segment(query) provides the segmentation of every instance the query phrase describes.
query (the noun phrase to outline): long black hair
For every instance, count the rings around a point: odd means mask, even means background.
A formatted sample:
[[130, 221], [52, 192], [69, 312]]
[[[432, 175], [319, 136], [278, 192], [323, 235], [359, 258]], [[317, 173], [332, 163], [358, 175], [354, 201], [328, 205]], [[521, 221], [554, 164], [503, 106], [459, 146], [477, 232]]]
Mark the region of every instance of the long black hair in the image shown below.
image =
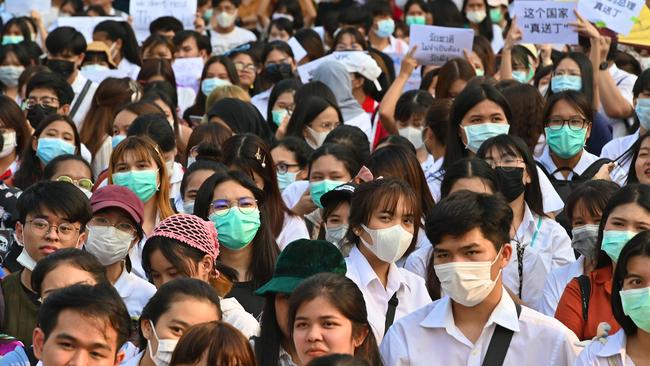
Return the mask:
[[98, 24], [93, 31], [93, 35], [100, 32], [105, 33], [107, 38], [114, 42], [120, 39], [122, 42], [122, 50], [121, 48], [122, 57], [124, 58], [133, 64], [140, 66], [142, 64], [137, 41], [135, 37], [135, 34], [128, 22], [124, 21], [106, 20]]
[[[582, 93], [590, 102], [593, 101], [593, 77], [594, 71], [590, 60], [585, 54], [577, 52], [569, 52], [556, 63], [553, 69], [553, 76], [555, 73], [557, 68], [561, 61], [568, 58], [574, 61], [580, 69], [582, 86], [578, 92]], [[547, 92], [547, 98], [554, 94], [550, 83]], [[552, 84], [552, 78], [550, 82]]]

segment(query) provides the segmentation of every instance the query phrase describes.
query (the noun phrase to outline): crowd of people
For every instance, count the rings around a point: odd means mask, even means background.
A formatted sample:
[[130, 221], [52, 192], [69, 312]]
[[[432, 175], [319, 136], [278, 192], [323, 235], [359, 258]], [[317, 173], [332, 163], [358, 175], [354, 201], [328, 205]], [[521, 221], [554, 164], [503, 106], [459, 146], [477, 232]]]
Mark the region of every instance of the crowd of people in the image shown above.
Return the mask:
[[[0, 5], [0, 366], [124, 365], [129, 366], [205, 365], [231, 366], [586, 365], [650, 365], [650, 46], [619, 41], [620, 35], [577, 14], [570, 27], [578, 34], [579, 44], [526, 44], [509, 0], [197, 0], [197, 15], [191, 27], [170, 14], [151, 21], [148, 35], [134, 31], [128, 0], [52, 0], [52, 11], [13, 15]], [[408, 34], [413, 24], [473, 29], [473, 47], [440, 65], [419, 64]], [[102, 17], [89, 34], [58, 21], [80, 17]]]

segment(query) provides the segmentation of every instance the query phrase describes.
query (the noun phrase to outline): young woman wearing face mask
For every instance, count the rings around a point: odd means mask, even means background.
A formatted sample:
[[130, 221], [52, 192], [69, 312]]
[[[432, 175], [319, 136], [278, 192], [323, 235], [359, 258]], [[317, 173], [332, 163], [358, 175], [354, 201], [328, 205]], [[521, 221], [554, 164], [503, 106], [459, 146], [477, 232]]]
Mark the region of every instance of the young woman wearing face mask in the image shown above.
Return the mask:
[[122, 141], [127, 137], [127, 133], [130, 126], [135, 119], [141, 115], [146, 114], [164, 113], [161, 108], [155, 104], [142, 101], [128, 104], [117, 110], [113, 119], [112, 130], [112, 147], [113, 149]]
[[88, 237], [84, 245], [84, 249], [95, 257], [106, 269], [107, 276], [110, 282], [116, 289], [125, 303], [131, 317], [137, 319], [140, 315], [143, 308], [156, 291], [155, 287], [145, 280], [128, 271], [125, 264], [129, 252], [143, 237], [142, 226], [143, 204], [133, 192], [124, 186], [108, 185], [97, 190], [93, 195], [90, 202], [93, 212], [93, 216], [87, 225]]
[[18, 90], [18, 80], [25, 68], [30, 65], [29, 56], [26, 49], [21, 44], [8, 44], [0, 46], [0, 81], [4, 86], [4, 94], [20, 105], [20, 100]]
[[6, 181], [10, 179], [18, 168], [22, 153], [24, 149], [29, 143], [30, 133], [28, 129], [28, 125], [23, 113], [15, 102], [7, 96], [0, 96], [0, 132], [2, 135], [2, 147], [0, 147], [0, 179]]
[[[161, 220], [173, 214], [170, 202], [169, 191], [169, 182], [164, 161], [154, 142], [149, 137], [131, 136], [118, 145], [114, 150], [112, 154], [108, 172], [108, 183], [127, 187], [137, 195], [144, 205], [144, 211], [142, 226], [145, 236], [150, 235], [157, 223]], [[132, 270], [136, 275], [145, 278], [141, 263], [141, 254], [144, 243], [140, 242], [130, 251], [129, 255], [132, 265]]]
[[73, 121], [66, 116], [56, 114], [45, 117], [34, 132], [30, 144], [26, 145], [22, 153], [20, 166], [14, 175], [12, 185], [23, 190], [34, 183], [42, 179], [43, 169], [51, 160], [60, 155], [67, 154], [80, 155], [80, 139]]
[[92, 172], [90, 164], [80, 156], [65, 154], [56, 157], [44, 167], [43, 178], [45, 180], [62, 181], [71, 183], [78, 187], [89, 199], [92, 194], [93, 187]]
[[320, 240], [298, 240], [289, 244], [280, 254], [277, 261], [273, 278], [256, 291], [257, 294], [266, 298], [264, 310], [262, 314], [260, 335], [253, 340], [257, 360], [259, 366], [296, 365], [300, 364], [300, 359], [297, 354], [288, 324], [288, 306], [289, 298], [294, 289], [303, 281], [313, 275], [324, 272], [344, 275], [347, 267], [340, 251], [333, 244]]
[[296, 70], [296, 62], [292, 51], [288, 44], [282, 41], [273, 41], [266, 44], [263, 51], [261, 59], [263, 65], [263, 69], [260, 74], [260, 85], [263, 91], [252, 98], [252, 103], [262, 114], [267, 113], [270, 94], [274, 85], [282, 80], [292, 78]]
[[[329, 354], [345, 354], [352, 355], [373, 365], [381, 365], [377, 344], [370, 325], [363, 295], [353, 281], [339, 274], [322, 273], [311, 277], [300, 284], [294, 291], [289, 300], [288, 322], [298, 358], [303, 365], [308, 364], [312, 359]], [[323, 322], [322, 318], [329, 318], [330, 322]]]
[[296, 105], [286, 127], [286, 136], [296, 136], [304, 139], [311, 148], [316, 149], [323, 145], [325, 139], [329, 133], [343, 122], [343, 118], [338, 106], [332, 104], [326, 99], [320, 97], [310, 96], [303, 99], [300, 103]]
[[93, 41], [99, 41], [105, 43], [109, 48], [113, 62], [116, 64], [118, 69], [125, 72], [131, 79], [136, 80], [142, 63], [140, 56], [139, 47], [132, 28], [128, 22], [124, 21], [107, 20], [97, 24], [93, 31]]
[[303, 215], [312, 237], [317, 237], [322, 221], [321, 211], [317, 209], [322, 208], [321, 198], [324, 194], [341, 185], [352, 180], [361, 167], [359, 163], [355, 158], [352, 150], [342, 145], [334, 144], [324, 144], [310, 156], [308, 166], [308, 180], [296, 182], [283, 191], [283, 198], [288, 207], [297, 215]]
[[144, 308], [139, 321], [139, 333], [141, 352], [122, 365], [129, 366], [168, 366], [177, 343], [183, 334], [193, 325], [221, 320], [222, 316], [219, 297], [216, 291], [208, 284], [199, 280], [187, 278], [181, 278], [162, 285]]
[[417, 240], [418, 228], [421, 218], [421, 209], [415, 191], [403, 181], [389, 178], [385, 178], [362, 184], [354, 193], [350, 206], [349, 228], [346, 238], [349, 244], [353, 246], [346, 260], [347, 270], [346, 276], [357, 284], [363, 294], [368, 313], [368, 319], [379, 344], [392, 322], [431, 302], [423, 278], [404, 269], [398, 268], [395, 264]]
[[319, 235], [319, 239], [323, 239], [336, 245], [346, 257], [349, 253], [350, 246], [344, 246], [344, 239], [348, 231], [349, 225], [350, 205], [352, 196], [358, 187], [357, 184], [351, 182], [339, 186], [324, 194], [321, 198], [323, 222]]
[[513, 212], [512, 232], [515, 252], [512, 259], [503, 271], [503, 284], [517, 295], [529, 308], [538, 309], [546, 277], [550, 271], [576, 261], [570, 239], [562, 226], [545, 215], [543, 211], [542, 197], [535, 162], [523, 140], [515, 136], [501, 135], [485, 140], [476, 155], [486, 160], [496, 172], [499, 183], [499, 190], [507, 200]]
[[[642, 184], [631, 184], [622, 188], [612, 196], [603, 212], [599, 227], [597, 244], [595, 249], [597, 260], [595, 269], [587, 276], [572, 279], [566, 287], [560, 299], [554, 316], [575, 333], [580, 340], [591, 339], [597, 334], [597, 327], [600, 322], [608, 322], [611, 327], [610, 335], [621, 327], [613, 315], [610, 304], [611, 300], [612, 273], [618, 261], [621, 250], [629, 240], [639, 232], [650, 229], [650, 187]], [[591, 290], [588, 298], [582, 295], [582, 288], [586, 288], [586, 282]], [[579, 284], [582, 280], [584, 285]]]
[[565, 210], [572, 228], [572, 246], [575, 252], [580, 255], [576, 261], [565, 266], [552, 270], [547, 277], [538, 311], [549, 316], [554, 316], [560, 298], [566, 286], [572, 279], [581, 275], [588, 275], [595, 268], [597, 259], [596, 250], [599, 226], [602, 214], [609, 200], [620, 188], [617, 184], [603, 180], [590, 180], [577, 187], [569, 196], [567, 200]]
[[219, 257], [220, 262], [236, 271], [233, 290], [228, 294], [240, 302], [246, 310], [255, 316], [259, 315], [263, 306], [264, 299], [254, 294], [254, 290], [270, 279], [279, 250], [272, 234], [263, 191], [259, 189], [248, 175], [239, 171], [232, 171], [225, 174], [216, 174], [206, 180], [197, 193], [194, 214], [213, 223], [219, 235], [219, 241], [222, 246]]
[[186, 109], [183, 114], [183, 120], [194, 122], [206, 114], [205, 106], [207, 98], [215, 88], [224, 85], [240, 85], [240, 80], [235, 66], [229, 57], [222, 56], [212, 56], [206, 62], [203, 69], [200, 80], [200, 90], [197, 92], [194, 104]]
[[613, 364], [643, 365], [650, 363], [650, 357], [647, 351], [650, 346], [650, 319], [648, 315], [650, 308], [650, 233], [646, 231], [639, 234], [629, 241], [622, 250], [612, 280], [612, 297], [611, 306], [612, 312], [622, 329], [615, 333], [610, 332], [605, 346], [602, 342], [593, 342], [581, 353], [576, 362], [576, 366], [597, 365], [605, 366]]
[[282, 193], [289, 185], [295, 182], [307, 179], [307, 166], [309, 157], [314, 151], [304, 140], [294, 136], [290, 136], [278, 141], [271, 150], [271, 155], [275, 163], [276, 174], [278, 181], [278, 187]]
[[204, 155], [200, 152], [196, 157], [196, 161], [191, 164], [186, 170], [184, 174], [180, 189], [180, 194], [174, 199], [176, 211], [180, 213], [192, 214], [193, 213], [196, 196], [199, 189], [203, 182], [216, 172], [225, 172], [229, 169], [223, 164], [214, 160], [215, 157]]
[[270, 127], [275, 133], [276, 138], [283, 138], [286, 134], [286, 129], [291, 115], [295, 109], [294, 96], [295, 92], [299, 89], [302, 84], [296, 79], [287, 79], [281, 81], [274, 86], [270, 95], [266, 120]]
[[404, 21], [407, 26], [416, 25], [433, 25], [433, 15], [430, 10], [427, 3], [421, 0], [411, 0], [407, 1], [404, 7]]
[[487, 38], [490, 42], [495, 53], [499, 52], [504, 45], [504, 41], [500, 27], [492, 22], [491, 17], [487, 15], [488, 9], [487, 0], [464, 0], [462, 4], [462, 12], [465, 18], [465, 26], [471, 27], [475, 32]]
[[158, 288], [168, 282], [178, 278], [190, 277], [206, 282], [216, 290], [221, 299], [221, 306], [223, 313], [223, 320], [234, 326], [248, 337], [258, 333], [259, 327], [257, 322], [239, 303], [234, 297], [224, 298], [230, 291], [232, 287], [232, 283], [223, 272], [230, 270], [216, 261], [220, 248], [216, 232], [212, 223], [201, 219], [194, 215], [178, 214], [161, 221], [145, 244], [143, 252], [143, 266], [149, 280]]

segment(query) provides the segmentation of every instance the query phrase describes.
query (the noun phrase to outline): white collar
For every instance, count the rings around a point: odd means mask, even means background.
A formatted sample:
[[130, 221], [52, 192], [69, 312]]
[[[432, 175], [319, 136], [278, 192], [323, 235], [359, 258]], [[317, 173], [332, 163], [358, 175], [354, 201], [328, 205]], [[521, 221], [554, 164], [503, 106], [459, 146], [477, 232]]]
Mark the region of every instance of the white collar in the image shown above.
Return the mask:
[[[355, 244], [350, 251], [349, 256], [350, 261], [355, 264], [356, 271], [360, 281], [363, 286], [368, 287], [375, 280], [382, 288], [383, 286], [377, 275], [372, 268], [365, 257]], [[393, 294], [401, 288], [403, 284], [408, 289], [408, 284], [403, 277], [394, 262], [389, 265], [388, 277], [386, 287], [386, 293]], [[364, 245], [362, 242], [360, 245]]]
[[[608, 357], [620, 354], [624, 361], [626, 357], [626, 336], [623, 329], [620, 329], [619, 331], [607, 337], [607, 341], [603, 347], [597, 352], [597, 356], [604, 357]], [[598, 342], [597, 340], [593, 342]]]

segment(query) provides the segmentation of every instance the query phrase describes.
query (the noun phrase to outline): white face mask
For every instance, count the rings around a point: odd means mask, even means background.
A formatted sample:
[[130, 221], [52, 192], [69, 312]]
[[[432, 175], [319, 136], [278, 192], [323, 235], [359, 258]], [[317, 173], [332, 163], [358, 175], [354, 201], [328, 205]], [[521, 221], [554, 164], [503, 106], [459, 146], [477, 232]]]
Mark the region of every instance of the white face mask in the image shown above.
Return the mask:
[[338, 245], [343, 239], [348, 230], [348, 224], [343, 224], [333, 227], [325, 227], [325, 240], [334, 244], [338, 246]]
[[414, 145], [415, 149], [420, 149], [424, 144], [422, 134], [424, 129], [410, 126], [408, 127], [399, 129], [398, 131], [400, 136], [404, 137], [410, 141]]
[[9, 131], [2, 134], [4, 143], [3, 144], [2, 148], [0, 151], [0, 158], [3, 158], [9, 155], [14, 151], [16, 146], [17, 146], [16, 139], [16, 132], [14, 131]]
[[487, 15], [486, 10], [480, 10], [478, 11], [468, 11], [466, 12], [466, 16], [469, 21], [474, 24], [478, 24], [482, 22], [486, 17]]
[[366, 242], [361, 237], [361, 242], [378, 258], [383, 261], [389, 263], [393, 263], [402, 257], [412, 242], [413, 235], [407, 231], [399, 224], [388, 228], [380, 229], [370, 229], [366, 226], [362, 224], [361, 226], [370, 236], [372, 240], [372, 245]]
[[309, 139], [306, 139], [307, 144], [314, 149], [316, 149], [323, 145], [324, 141], [329, 133], [331, 131], [318, 132], [310, 127], [306, 126], [307, 129], [311, 135], [315, 142], [313, 142]]
[[194, 200], [191, 201], [183, 202], [183, 209], [184, 213], [189, 214], [193, 214], [193, 213], [195, 202]]
[[233, 25], [237, 17], [237, 15], [235, 14], [231, 14], [227, 12], [223, 12], [219, 13], [216, 18], [218, 25], [223, 28], [228, 28]]
[[155, 354], [153, 354], [152, 346], [150, 340], [147, 341], [147, 347], [149, 355], [156, 366], [168, 366], [171, 360], [172, 355], [175, 348], [178, 342], [178, 339], [162, 339], [158, 338], [154, 325], [150, 319], [149, 322], [154, 336], [157, 340], [158, 346]]
[[102, 265], [107, 266], [113, 264], [126, 258], [130, 248], [131, 243], [134, 237], [127, 233], [121, 231], [112, 226], [88, 226], [88, 236], [84, 246], [85, 250], [94, 256]]
[[471, 262], [453, 262], [433, 266], [440, 283], [444, 294], [450, 296], [455, 302], [467, 307], [472, 307], [482, 302], [489, 294], [493, 289], [502, 270], [500, 269], [496, 279], [491, 280], [491, 269], [493, 264], [499, 259], [501, 250], [493, 261]]
[[25, 248], [24, 247], [21, 253], [17, 258], [17, 262], [19, 263], [25, 268], [31, 271], [34, 269], [37, 263], [34, 259], [30, 256]]

